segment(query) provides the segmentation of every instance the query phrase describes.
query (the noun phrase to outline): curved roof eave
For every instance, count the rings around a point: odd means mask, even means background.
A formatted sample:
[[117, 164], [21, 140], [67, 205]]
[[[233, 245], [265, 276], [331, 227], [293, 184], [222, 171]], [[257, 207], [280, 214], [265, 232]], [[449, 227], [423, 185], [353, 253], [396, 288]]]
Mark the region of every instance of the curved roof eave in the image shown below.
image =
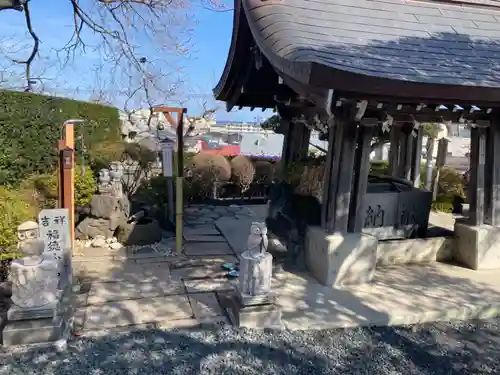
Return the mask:
[[[235, 0], [235, 10], [248, 19], [248, 25], [259, 48], [277, 71], [292, 77], [300, 83], [339, 90], [351, 90], [363, 94], [460, 100], [500, 101], [500, 7], [481, 8], [460, 4], [437, 2], [414, 3], [408, 2], [395, 3], [382, 0], [356, 0], [355, 4], [350, 0], [318, 0], [305, 2], [301, 0]], [[358, 85], [350, 85], [353, 78]]]

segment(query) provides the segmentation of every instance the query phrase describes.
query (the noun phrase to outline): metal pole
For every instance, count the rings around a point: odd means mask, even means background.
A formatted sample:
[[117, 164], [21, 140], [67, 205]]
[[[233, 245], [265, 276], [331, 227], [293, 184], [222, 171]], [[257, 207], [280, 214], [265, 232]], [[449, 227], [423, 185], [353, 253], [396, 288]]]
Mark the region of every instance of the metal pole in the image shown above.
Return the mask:
[[182, 251], [183, 233], [183, 171], [184, 167], [183, 162], [183, 150], [184, 146], [183, 133], [183, 120], [184, 112], [185, 114], [187, 109], [183, 108], [176, 114], [178, 115], [177, 134], [177, 166], [176, 189], [176, 250], [179, 255]]

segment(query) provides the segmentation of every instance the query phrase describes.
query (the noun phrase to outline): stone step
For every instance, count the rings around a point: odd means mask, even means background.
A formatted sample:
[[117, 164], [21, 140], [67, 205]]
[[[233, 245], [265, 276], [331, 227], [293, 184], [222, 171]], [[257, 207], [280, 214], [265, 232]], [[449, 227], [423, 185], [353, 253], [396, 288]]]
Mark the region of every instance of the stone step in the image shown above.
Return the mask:
[[169, 269], [167, 263], [138, 263], [134, 261], [130, 262], [106, 262], [94, 261], [92, 262], [73, 262], [73, 267], [74, 275], [83, 279], [98, 280], [102, 282], [116, 282], [128, 280], [140, 280], [144, 282], [152, 282], [156, 280], [169, 278]]
[[160, 322], [166, 322], [178, 320], [189, 320], [194, 318], [194, 314], [189, 300], [187, 295], [175, 295], [169, 296], [152, 297], [111, 302], [97, 305], [87, 306], [84, 311], [85, 317], [83, 328], [86, 330], [97, 330], [116, 327], [146, 324]]
[[171, 295], [177, 295], [185, 293], [185, 288], [181, 281], [165, 278], [167, 279], [156, 279], [151, 282], [145, 282], [141, 280], [122, 280], [118, 282], [96, 282], [92, 283], [87, 300], [87, 305], [102, 304], [115, 301], [156, 297]]

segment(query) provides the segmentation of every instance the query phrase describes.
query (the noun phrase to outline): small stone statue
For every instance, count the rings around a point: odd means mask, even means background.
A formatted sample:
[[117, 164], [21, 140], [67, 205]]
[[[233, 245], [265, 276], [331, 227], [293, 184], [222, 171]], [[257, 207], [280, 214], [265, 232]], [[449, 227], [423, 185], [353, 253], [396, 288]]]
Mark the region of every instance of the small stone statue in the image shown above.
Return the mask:
[[253, 222], [250, 228], [250, 232], [247, 243], [248, 249], [241, 254], [239, 285], [239, 292], [242, 297], [249, 296], [264, 296], [268, 295], [271, 289], [272, 267], [272, 255], [267, 252], [268, 243], [266, 223], [258, 222]]
[[19, 241], [18, 250], [24, 255], [23, 258], [12, 261], [10, 273], [10, 280], [12, 284], [12, 302], [17, 306], [21, 308], [32, 308], [41, 307], [53, 302], [57, 302], [60, 295], [58, 288], [59, 277], [58, 274], [58, 263], [56, 259], [44, 256], [44, 242], [37, 238], [39, 229], [37, 223], [29, 221], [22, 224], [17, 228]]
[[122, 183], [123, 171], [123, 165], [119, 162], [112, 162], [110, 165], [110, 172], [111, 180], [112, 192], [115, 197], [121, 198], [123, 195], [123, 187]]
[[27, 221], [17, 226], [17, 236], [19, 241], [17, 247], [19, 249], [26, 243], [32, 240], [39, 239], [39, 226], [37, 222], [31, 221]]
[[98, 182], [98, 189], [100, 194], [107, 194], [111, 193], [112, 189], [110, 174], [110, 171], [107, 169], [102, 169], [99, 171]]
[[247, 244], [247, 249], [256, 255], [256, 254], [261, 253], [266, 253], [268, 246], [267, 227], [265, 223], [257, 222], [252, 222], [250, 229], [250, 233], [248, 237]]

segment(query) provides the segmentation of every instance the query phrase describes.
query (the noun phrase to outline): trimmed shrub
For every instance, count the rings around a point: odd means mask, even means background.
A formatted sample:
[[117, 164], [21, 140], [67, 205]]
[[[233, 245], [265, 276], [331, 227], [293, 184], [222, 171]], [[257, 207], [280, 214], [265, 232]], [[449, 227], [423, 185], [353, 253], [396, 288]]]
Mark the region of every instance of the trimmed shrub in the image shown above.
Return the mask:
[[12, 255], [18, 242], [16, 232], [18, 225], [27, 220], [36, 220], [37, 208], [29, 202], [28, 198], [20, 194], [18, 190], [9, 190], [3, 187], [0, 187], [0, 257], [4, 260], [10, 257], [12, 260]]
[[255, 175], [255, 168], [252, 162], [247, 156], [240, 155], [233, 158], [230, 163], [231, 167], [231, 179], [233, 182], [241, 187], [243, 191], [248, 189], [250, 185], [254, 179]]
[[78, 141], [78, 137], [83, 137], [83, 142], [89, 150], [95, 145], [105, 140], [110, 142], [121, 140], [119, 115], [116, 108], [90, 103], [29, 93], [6, 91], [0, 90], [0, 185], [11, 184], [17, 184], [26, 177], [34, 173], [49, 174], [57, 167], [58, 159], [57, 142], [62, 136], [62, 125], [67, 119], [78, 118], [86, 120], [85, 125], [75, 127], [77, 161], [82, 155], [82, 142]]
[[197, 199], [202, 199], [214, 196], [217, 183], [229, 181], [231, 177], [231, 166], [228, 160], [223, 155], [213, 155], [202, 152], [193, 156], [189, 165], [186, 165], [186, 174], [187, 176], [184, 187], [184, 196], [186, 200]]
[[269, 183], [273, 181], [276, 177], [276, 172], [279, 167], [280, 163], [273, 163], [269, 161], [262, 160], [258, 160], [254, 162], [255, 174], [255, 182], [264, 183]]
[[[33, 175], [26, 179], [21, 186], [21, 188], [27, 191], [31, 191], [35, 205], [40, 209], [49, 208], [55, 208], [57, 204], [58, 194], [58, 180], [57, 171], [51, 174]], [[92, 171], [89, 167], [85, 167], [83, 176], [81, 167], [75, 165], [75, 206], [80, 207], [89, 204], [92, 197], [97, 192], [97, 184]]]

